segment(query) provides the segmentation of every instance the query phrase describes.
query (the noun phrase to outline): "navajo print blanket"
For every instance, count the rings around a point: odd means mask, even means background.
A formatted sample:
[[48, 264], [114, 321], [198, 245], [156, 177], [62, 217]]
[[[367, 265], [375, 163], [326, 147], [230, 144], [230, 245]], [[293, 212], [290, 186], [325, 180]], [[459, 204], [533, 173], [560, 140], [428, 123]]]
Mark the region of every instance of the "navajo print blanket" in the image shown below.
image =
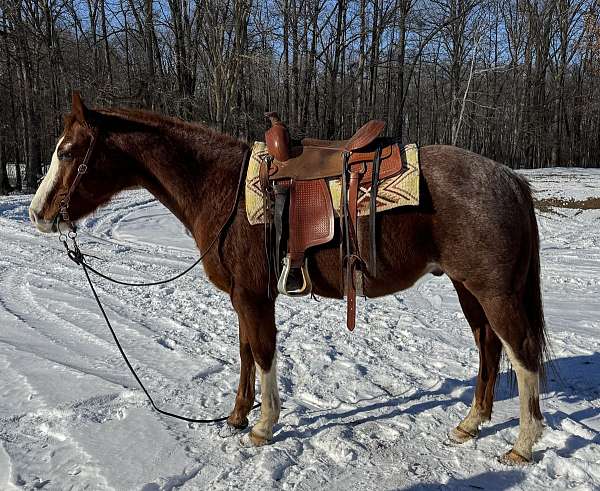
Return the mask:
[[[404, 168], [400, 174], [381, 180], [377, 192], [377, 201], [376, 208], [377, 212], [383, 211], [403, 206], [414, 206], [419, 204], [419, 180], [420, 174], [418, 148], [416, 144], [409, 144], [400, 149]], [[247, 216], [251, 225], [264, 224], [263, 205], [263, 195], [260, 184], [259, 171], [262, 160], [268, 155], [265, 142], [255, 142], [253, 146], [247, 172], [245, 186], [245, 199]], [[360, 187], [358, 201], [358, 216], [364, 216], [369, 215], [371, 194], [370, 187]], [[334, 208], [338, 214], [341, 208], [341, 179], [329, 179], [328, 183]]]

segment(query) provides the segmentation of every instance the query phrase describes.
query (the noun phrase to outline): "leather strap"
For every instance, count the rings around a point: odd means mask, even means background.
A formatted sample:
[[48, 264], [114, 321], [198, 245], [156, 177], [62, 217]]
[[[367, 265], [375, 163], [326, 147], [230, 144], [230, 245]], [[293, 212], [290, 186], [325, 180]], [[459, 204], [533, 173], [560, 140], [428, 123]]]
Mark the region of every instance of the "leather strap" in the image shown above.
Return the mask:
[[[353, 331], [355, 327], [356, 311], [356, 290], [354, 280], [354, 276], [356, 264], [359, 260], [357, 254], [357, 250], [353, 251], [348, 251], [346, 270], [347, 306], [347, 326], [350, 331]], [[348, 193], [348, 213], [350, 221], [350, 226], [348, 228], [354, 239], [353, 243], [357, 244], [357, 210], [358, 190], [360, 179], [360, 175], [357, 171], [350, 174]]]
[[342, 182], [341, 184], [342, 190], [341, 195], [341, 219], [343, 222], [343, 233], [342, 240], [344, 244], [343, 251], [344, 262], [347, 259], [351, 252], [350, 247], [350, 230], [349, 223], [348, 200], [348, 169], [350, 154], [349, 152], [344, 152], [343, 157], [343, 169], [341, 178]]
[[69, 188], [65, 196], [61, 199], [59, 213], [63, 222], [65, 222], [71, 231], [75, 231], [75, 227], [71, 221], [68, 210], [71, 197], [84, 175], [88, 169], [88, 165], [97, 142], [99, 133], [99, 129], [95, 127], [88, 128], [92, 131], [90, 142], [83, 160], [81, 164], [77, 168], [77, 172], [74, 179]]
[[281, 181], [273, 186], [275, 195], [274, 200], [274, 216], [275, 238], [275, 267], [278, 277], [281, 273], [282, 262], [281, 259], [281, 243], [283, 232], [283, 217], [289, 193], [289, 188], [290, 184], [289, 181]]
[[373, 163], [372, 181], [371, 185], [370, 208], [369, 223], [370, 227], [370, 239], [369, 268], [371, 276], [374, 278], [376, 277], [376, 214], [377, 196], [379, 179], [379, 174], [381, 162], [381, 147], [378, 147]]
[[[273, 262], [274, 258], [272, 253], [273, 251], [272, 243], [273, 237], [273, 211], [272, 204], [274, 200], [273, 195], [273, 191], [268, 178], [268, 165], [272, 158], [262, 160], [259, 169], [259, 180], [262, 192], [263, 200], [264, 234], [264, 244], [267, 261], [268, 273], [267, 293], [270, 300], [272, 298], [271, 289], [271, 277], [273, 266]], [[275, 265], [274, 271], [277, 275], [277, 268]]]

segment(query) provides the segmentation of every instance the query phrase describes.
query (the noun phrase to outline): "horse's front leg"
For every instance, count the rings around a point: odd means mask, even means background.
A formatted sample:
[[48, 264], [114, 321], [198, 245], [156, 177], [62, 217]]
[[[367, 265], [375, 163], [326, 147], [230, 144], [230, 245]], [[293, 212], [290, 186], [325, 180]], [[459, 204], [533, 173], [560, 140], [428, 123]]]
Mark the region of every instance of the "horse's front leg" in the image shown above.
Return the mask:
[[[250, 351], [246, 352], [247, 360], [252, 357], [260, 377], [261, 393], [261, 415], [259, 420], [252, 429], [249, 436], [251, 443], [257, 446], [267, 444], [273, 438], [273, 427], [277, 423], [280, 412], [280, 402], [277, 382], [275, 308], [273, 299], [257, 298], [245, 291], [241, 290], [233, 292], [232, 299], [240, 321], [240, 341], [245, 340], [249, 345]], [[246, 381], [240, 380], [240, 389], [244, 383], [253, 386], [245, 389], [246, 396], [240, 394], [239, 388], [235, 407], [230, 420], [236, 413], [239, 398], [242, 402], [239, 406], [245, 410], [244, 419], [251, 408], [254, 394], [254, 369], [247, 368]], [[244, 354], [242, 354], [242, 378], [244, 375]], [[248, 396], [251, 392], [252, 398], [248, 403]], [[251, 371], [251, 383], [249, 381]]]
[[227, 422], [229, 425], [237, 429], [245, 429], [248, 425], [248, 415], [253, 405], [255, 396], [255, 363], [247, 334], [248, 329], [244, 324], [243, 316], [239, 316], [239, 327], [240, 359], [241, 363], [240, 370], [240, 377], [234, 409], [229, 416]]

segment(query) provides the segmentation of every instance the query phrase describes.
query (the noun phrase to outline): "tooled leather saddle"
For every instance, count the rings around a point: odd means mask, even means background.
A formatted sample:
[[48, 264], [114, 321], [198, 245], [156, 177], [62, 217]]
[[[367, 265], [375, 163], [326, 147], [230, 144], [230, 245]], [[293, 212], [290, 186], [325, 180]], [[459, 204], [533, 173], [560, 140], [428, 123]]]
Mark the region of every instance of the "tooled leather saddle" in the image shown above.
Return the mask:
[[309, 139], [292, 141], [287, 128], [276, 112], [266, 113], [272, 124], [265, 134], [268, 154], [261, 169], [261, 185], [263, 189], [265, 215], [275, 230], [275, 239], [270, 245], [278, 278], [277, 288], [280, 293], [292, 296], [308, 295], [313, 290], [306, 263], [307, 249], [333, 241], [335, 233], [335, 212], [328, 184], [329, 179], [341, 179], [341, 198], [339, 206], [341, 238], [340, 243], [343, 286], [347, 299], [347, 327], [352, 331], [355, 326], [356, 294], [355, 275], [357, 270], [364, 271], [366, 264], [360, 254], [357, 235], [357, 213], [359, 188], [370, 190], [369, 226], [370, 234], [368, 271], [372, 277], [376, 277], [376, 206], [379, 181], [402, 172], [402, 161], [399, 144], [381, 137], [386, 123], [378, 120], [369, 121], [348, 140], [336, 141]]

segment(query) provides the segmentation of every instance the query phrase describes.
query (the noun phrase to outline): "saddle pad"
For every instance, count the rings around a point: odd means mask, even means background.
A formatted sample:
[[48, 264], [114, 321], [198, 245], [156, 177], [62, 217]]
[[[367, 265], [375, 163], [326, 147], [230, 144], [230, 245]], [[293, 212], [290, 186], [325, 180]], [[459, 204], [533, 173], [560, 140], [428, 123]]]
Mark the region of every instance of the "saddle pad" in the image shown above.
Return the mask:
[[[380, 181], [377, 194], [377, 212], [383, 211], [402, 206], [415, 206], [419, 204], [419, 180], [420, 174], [417, 144], [408, 144], [402, 148], [401, 154], [404, 170], [399, 174]], [[266, 144], [262, 142], [255, 142], [253, 146], [247, 172], [245, 186], [245, 200], [247, 216], [251, 225], [264, 224], [263, 205], [263, 195], [260, 184], [259, 173], [262, 159], [268, 156]], [[370, 186], [361, 186], [358, 195], [358, 216], [364, 216], [369, 215], [370, 203]], [[335, 210], [339, 216], [341, 193], [341, 184], [340, 179], [328, 179], [328, 184]]]

